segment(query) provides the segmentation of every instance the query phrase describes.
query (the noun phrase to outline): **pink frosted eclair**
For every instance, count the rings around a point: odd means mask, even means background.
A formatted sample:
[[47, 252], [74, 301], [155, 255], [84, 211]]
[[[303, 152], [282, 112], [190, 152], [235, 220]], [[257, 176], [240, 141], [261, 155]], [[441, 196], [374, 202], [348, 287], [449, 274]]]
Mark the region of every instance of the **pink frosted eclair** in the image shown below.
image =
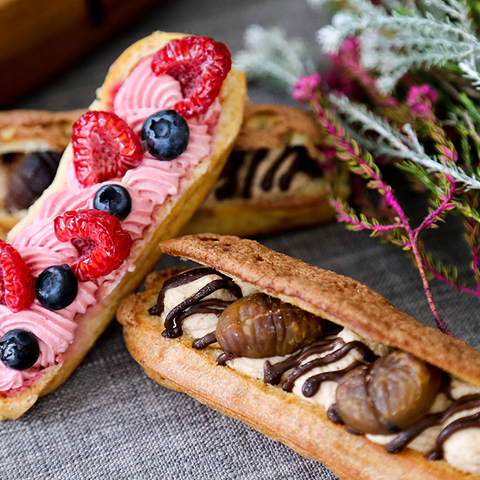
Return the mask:
[[211, 188], [229, 154], [242, 122], [247, 90], [243, 73], [231, 69], [230, 55], [225, 45], [210, 38], [157, 32], [128, 48], [112, 66], [89, 111], [82, 115], [73, 126], [72, 144], [66, 149], [53, 182], [10, 233], [8, 241], [0, 244], [0, 418], [17, 418], [33, 405], [38, 398], [60, 385], [73, 371], [111, 320], [122, 298], [140, 285], [145, 275], [154, 268], [161, 256], [158, 241], [176, 236]]

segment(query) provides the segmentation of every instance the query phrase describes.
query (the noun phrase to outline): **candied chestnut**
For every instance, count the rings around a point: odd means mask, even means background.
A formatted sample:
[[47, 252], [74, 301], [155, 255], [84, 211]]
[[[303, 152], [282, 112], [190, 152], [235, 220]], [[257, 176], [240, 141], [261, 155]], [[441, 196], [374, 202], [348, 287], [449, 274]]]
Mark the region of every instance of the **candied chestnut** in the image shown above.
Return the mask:
[[348, 373], [339, 383], [336, 393], [337, 408], [344, 423], [361, 433], [380, 434], [388, 434], [395, 433], [413, 424], [426, 415], [434, 401], [439, 390], [441, 381], [441, 376], [438, 370], [412, 355], [401, 351], [396, 351], [386, 356], [380, 358], [371, 365], [362, 366]]
[[14, 211], [28, 208], [42, 193], [50, 184], [53, 180], [61, 157], [61, 153], [56, 151], [39, 151], [23, 155], [13, 166], [9, 177], [6, 198], [6, 207], [8, 211]]
[[417, 421], [427, 413], [434, 401], [440, 387], [441, 379], [440, 371], [408, 353], [400, 351], [396, 351], [379, 359], [374, 363], [371, 374], [372, 378], [369, 384], [369, 391], [382, 422], [387, 426], [391, 425], [400, 429], [404, 429]]
[[263, 358], [278, 355], [282, 356], [291, 353], [321, 337], [323, 333], [323, 323], [322, 319], [299, 308], [263, 293], [258, 293], [241, 298], [229, 305], [220, 316], [216, 330], [216, 337], [225, 353], [252, 358]]
[[368, 388], [368, 381], [371, 369], [371, 365], [363, 365], [347, 373], [339, 383], [336, 392], [336, 399], [338, 411], [344, 423], [360, 433], [368, 433], [379, 434], [386, 433], [385, 427], [379, 419], [373, 402], [369, 395]]

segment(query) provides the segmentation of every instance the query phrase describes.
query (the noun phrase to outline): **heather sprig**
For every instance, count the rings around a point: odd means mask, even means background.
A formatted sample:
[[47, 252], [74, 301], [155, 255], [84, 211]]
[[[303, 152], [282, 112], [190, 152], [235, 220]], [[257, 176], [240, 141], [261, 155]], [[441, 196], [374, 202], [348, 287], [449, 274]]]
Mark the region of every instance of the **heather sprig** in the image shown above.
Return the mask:
[[442, 173], [449, 176], [455, 181], [463, 185], [467, 190], [472, 188], [480, 189], [480, 179], [475, 175], [469, 175], [453, 163], [447, 161], [447, 157], [453, 153], [445, 150], [444, 155], [440, 155], [434, 158], [427, 154], [416, 133], [409, 124], [404, 125], [401, 132], [394, 128], [384, 119], [368, 110], [363, 104], [353, 104], [345, 97], [339, 97], [331, 95], [328, 100], [345, 116], [345, 122], [360, 125], [362, 136], [372, 133], [376, 134], [375, 146], [366, 139], [366, 143], [374, 150], [376, 154], [409, 161], [424, 167], [428, 173]]
[[[377, 191], [383, 199], [387, 208], [391, 209], [391, 223], [381, 224], [378, 219], [368, 217], [362, 213], [358, 213], [338, 194], [338, 184], [335, 179], [329, 184], [331, 204], [336, 211], [338, 220], [345, 223], [351, 230], [369, 230], [372, 236], [382, 235], [391, 242], [401, 246], [405, 250], [411, 251], [417, 265], [430, 309], [439, 328], [445, 333], [453, 335], [443, 321], [435, 305], [426, 270], [424, 266], [419, 237], [420, 232], [428, 228], [432, 228], [438, 221], [442, 220], [447, 211], [455, 207], [450, 203], [454, 192], [454, 180], [445, 176], [450, 186], [445, 195], [439, 196], [441, 202], [429, 214], [417, 228], [412, 228], [404, 211], [397, 199], [391, 187], [384, 181], [381, 171], [370, 153], [362, 149], [358, 143], [349, 136], [333, 113], [323, 105], [318, 83], [320, 79], [318, 75], [301, 78], [294, 91], [295, 98], [305, 101], [309, 101], [317, 117], [319, 123], [328, 138], [329, 145], [336, 149], [336, 158], [346, 163], [353, 174], [361, 176], [365, 181], [368, 189]], [[442, 147], [442, 151], [446, 156], [445, 163], [454, 162], [454, 151], [448, 152]], [[422, 115], [427, 116], [426, 111], [421, 109]], [[329, 178], [329, 171], [325, 173]]]

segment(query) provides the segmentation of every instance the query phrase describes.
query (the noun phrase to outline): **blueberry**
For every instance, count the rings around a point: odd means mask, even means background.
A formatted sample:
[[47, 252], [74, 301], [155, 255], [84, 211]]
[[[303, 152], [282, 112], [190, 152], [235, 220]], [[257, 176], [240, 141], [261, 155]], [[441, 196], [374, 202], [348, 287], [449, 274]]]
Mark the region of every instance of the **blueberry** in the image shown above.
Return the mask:
[[143, 125], [141, 135], [146, 146], [151, 155], [160, 160], [165, 160], [169, 161], [174, 159], [181, 155], [186, 149], [189, 141], [189, 128], [185, 119], [174, 110], [163, 110], [153, 114], [146, 119]]
[[39, 356], [40, 352], [38, 341], [32, 333], [21, 329], [15, 329], [6, 333], [0, 340], [0, 359], [6, 366], [16, 370], [26, 370], [35, 364]]
[[102, 186], [99, 190], [98, 190], [94, 198], [94, 209], [106, 211], [123, 221], [129, 214], [132, 206], [131, 197], [127, 189], [119, 185], [113, 184]]
[[78, 291], [78, 280], [68, 265], [64, 264], [49, 267], [42, 272], [35, 283], [36, 296], [42, 306], [51, 310], [59, 310], [64, 308], [71, 304], [76, 298]]

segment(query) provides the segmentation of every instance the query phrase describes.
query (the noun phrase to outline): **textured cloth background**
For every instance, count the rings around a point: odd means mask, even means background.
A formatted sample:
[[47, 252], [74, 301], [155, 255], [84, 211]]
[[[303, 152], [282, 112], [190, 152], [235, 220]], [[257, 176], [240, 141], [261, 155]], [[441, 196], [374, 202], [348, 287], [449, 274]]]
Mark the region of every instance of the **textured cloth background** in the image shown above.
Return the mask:
[[[120, 326], [114, 321], [80, 366], [65, 384], [41, 400], [19, 420], [0, 423], [0, 479], [7, 479], [280, 479], [336, 479], [321, 463], [303, 458], [285, 446], [258, 433], [240, 422], [213, 411], [185, 395], [167, 390], [148, 378], [125, 350]], [[95, 88], [101, 85], [109, 65], [130, 44], [157, 29], [208, 35], [226, 43], [234, 53], [243, 47], [243, 32], [251, 22], [266, 26], [280, 26], [291, 35], [299, 35], [315, 47], [315, 31], [324, 23], [323, 15], [300, 0], [212, 0], [197, 2], [190, 0], [164, 1], [140, 22], [71, 70], [14, 107], [61, 110], [86, 107], [93, 100]], [[427, 324], [433, 324], [417, 272], [402, 252], [364, 234], [346, 231], [342, 225], [332, 224], [306, 230], [260, 239], [266, 246], [308, 262], [357, 279], [387, 297], [394, 305]], [[460, 337], [475, 347], [480, 347], [478, 302], [438, 283], [433, 288], [439, 309], [450, 328]], [[459, 273], [467, 273], [469, 258], [455, 222], [449, 222], [441, 232], [429, 232], [424, 241], [440, 256], [462, 266]], [[255, 101], [292, 103], [287, 96], [268, 94], [257, 89], [250, 89], [250, 98]], [[169, 266], [177, 261], [166, 257], [158, 267]]]

